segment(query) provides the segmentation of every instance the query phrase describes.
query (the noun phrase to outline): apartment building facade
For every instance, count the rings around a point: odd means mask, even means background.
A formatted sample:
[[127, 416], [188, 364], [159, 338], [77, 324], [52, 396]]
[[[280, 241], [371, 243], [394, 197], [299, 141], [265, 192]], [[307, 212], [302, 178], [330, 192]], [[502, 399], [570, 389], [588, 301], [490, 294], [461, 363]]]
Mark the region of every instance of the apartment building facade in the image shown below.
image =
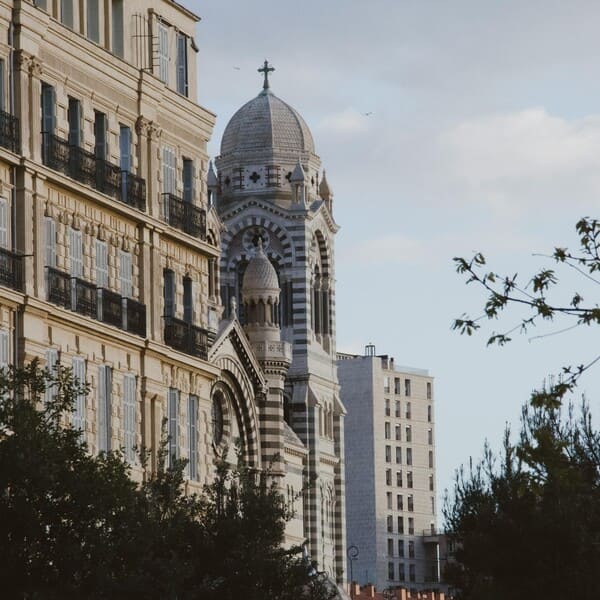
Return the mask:
[[360, 585], [373, 584], [380, 590], [401, 586], [417, 591], [430, 588], [439, 581], [439, 563], [437, 556], [434, 399], [433, 380], [427, 370], [395, 366], [392, 356], [376, 355], [374, 346], [368, 345], [363, 356], [338, 353], [338, 375], [341, 387], [341, 398], [347, 410], [345, 455], [346, 459], [347, 541], [349, 549], [348, 572]]

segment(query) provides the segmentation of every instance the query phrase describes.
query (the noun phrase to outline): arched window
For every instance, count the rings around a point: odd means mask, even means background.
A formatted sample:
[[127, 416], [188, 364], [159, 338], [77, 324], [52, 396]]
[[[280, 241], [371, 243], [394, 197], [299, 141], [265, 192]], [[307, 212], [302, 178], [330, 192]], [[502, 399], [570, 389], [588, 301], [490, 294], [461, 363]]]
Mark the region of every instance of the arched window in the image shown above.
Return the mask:
[[213, 442], [218, 445], [223, 439], [224, 424], [223, 409], [223, 397], [221, 392], [217, 392], [213, 397], [211, 413], [212, 423]]

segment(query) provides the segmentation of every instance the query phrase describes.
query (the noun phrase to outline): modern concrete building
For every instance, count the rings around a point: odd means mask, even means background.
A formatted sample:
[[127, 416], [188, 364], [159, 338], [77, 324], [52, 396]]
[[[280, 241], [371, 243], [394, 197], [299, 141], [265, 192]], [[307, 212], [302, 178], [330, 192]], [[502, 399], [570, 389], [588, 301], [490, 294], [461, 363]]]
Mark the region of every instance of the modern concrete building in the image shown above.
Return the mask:
[[[238, 441], [248, 465], [259, 470], [269, 467], [297, 512], [287, 529], [287, 544], [309, 540], [311, 557], [339, 583], [344, 579], [343, 413], [335, 377], [333, 235], [337, 229], [331, 214], [331, 196], [306, 125], [293, 110], [266, 90], [249, 113], [243, 111], [233, 118], [222, 141], [221, 187], [209, 167], [206, 147], [216, 116], [197, 103], [195, 14], [173, 0], [0, 0], [0, 364], [23, 364], [36, 358], [50, 367], [59, 361], [90, 384], [90, 394], [79, 397], [70, 421], [79, 428], [93, 453], [122, 447], [136, 477], [143, 475], [134, 447], [157, 449], [166, 419], [170, 455], [189, 459], [186, 488], [192, 493], [211, 480], [215, 456], [230, 452]], [[264, 118], [271, 109], [290, 142], [283, 146], [249, 128], [247, 119]], [[222, 254], [224, 285], [220, 285], [219, 262]], [[227, 309], [225, 316], [220, 291], [225, 293]], [[155, 452], [148, 468], [157, 468]]]
[[402, 585], [414, 590], [430, 589], [439, 579], [439, 563], [437, 559], [435, 471], [435, 447], [433, 379], [426, 370], [395, 366], [393, 357], [375, 354], [374, 346], [368, 345], [363, 356], [338, 353], [338, 375], [341, 387], [341, 398], [348, 412], [346, 419], [346, 460], [347, 542], [354, 560], [348, 562], [348, 571], [359, 584], [372, 583], [380, 590]]

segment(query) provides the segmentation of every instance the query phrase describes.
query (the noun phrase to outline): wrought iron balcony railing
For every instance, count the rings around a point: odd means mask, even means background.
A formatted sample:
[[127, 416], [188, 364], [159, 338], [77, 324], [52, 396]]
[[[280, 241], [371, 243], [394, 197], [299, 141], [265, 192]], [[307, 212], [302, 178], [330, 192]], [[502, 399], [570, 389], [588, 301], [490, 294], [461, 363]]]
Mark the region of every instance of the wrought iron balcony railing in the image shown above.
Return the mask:
[[163, 214], [166, 221], [172, 226], [194, 237], [204, 240], [206, 240], [206, 211], [195, 206], [170, 193], [163, 193]]
[[179, 319], [172, 317], [164, 317], [165, 321], [164, 336], [165, 344], [175, 349], [190, 355], [198, 357], [206, 360], [208, 356], [208, 331]]
[[18, 117], [15, 116], [0, 110], [0, 146], [8, 149], [15, 153], [20, 153], [20, 125]]
[[6, 286], [19, 291], [23, 291], [23, 261], [24, 257], [21, 255], [2, 248], [0, 248], [0, 285]]
[[97, 157], [92, 153], [82, 148], [72, 145], [66, 140], [46, 132], [43, 136], [43, 161], [45, 165], [101, 192], [142, 211], [146, 210], [146, 189], [145, 180], [129, 172], [121, 170], [119, 166]]
[[146, 306], [130, 298], [125, 298], [109, 289], [99, 288], [93, 284], [82, 279], [73, 277], [57, 269], [48, 267], [47, 271], [48, 293], [48, 300], [53, 303], [104, 323], [143, 337], [146, 337]]

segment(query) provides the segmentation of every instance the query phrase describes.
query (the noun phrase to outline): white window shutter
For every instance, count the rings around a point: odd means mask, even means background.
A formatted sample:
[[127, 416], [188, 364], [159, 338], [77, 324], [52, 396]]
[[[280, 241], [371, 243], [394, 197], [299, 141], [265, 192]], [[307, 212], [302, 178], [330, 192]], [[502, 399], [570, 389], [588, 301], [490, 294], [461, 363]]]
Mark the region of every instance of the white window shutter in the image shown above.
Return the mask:
[[71, 228], [69, 233], [70, 251], [70, 272], [71, 276], [80, 278], [83, 273], [82, 237], [81, 231]]
[[132, 295], [132, 256], [130, 252], [121, 251], [120, 256], [120, 265], [121, 287], [121, 295], [129, 299]]
[[176, 160], [175, 151], [166, 145], [163, 149], [163, 192], [166, 193], [175, 194], [176, 188]]
[[[86, 423], [86, 396], [85, 392], [81, 391], [76, 396], [73, 409], [72, 422], [74, 428], [84, 431]], [[74, 357], [72, 363], [73, 377], [78, 381], [80, 385], [85, 385], [86, 381], [86, 375], [85, 360], [80, 357]]]
[[136, 424], [136, 377], [132, 374], [125, 374], [123, 381], [123, 443], [125, 451], [125, 458], [131, 465], [135, 460]]
[[96, 283], [99, 287], [108, 288], [108, 254], [107, 243], [100, 240], [95, 240], [96, 264]]
[[45, 266], [56, 268], [56, 222], [50, 217], [45, 217]]
[[9, 341], [9, 332], [6, 330], [0, 330], [0, 367], [2, 368], [7, 367], [10, 361], [9, 358], [9, 350], [10, 346]]
[[[58, 350], [54, 348], [48, 348], [45, 353], [46, 363], [46, 367], [49, 372], [52, 376], [56, 376], [56, 369], [58, 362]], [[55, 397], [56, 393], [56, 389], [55, 385], [48, 382], [46, 382], [45, 396], [44, 399], [46, 403], [50, 401]]]
[[4, 198], [0, 198], [0, 247], [8, 249], [9, 245], [9, 216], [8, 201]]
[[169, 29], [164, 23], [159, 23], [158, 27], [159, 63], [159, 79], [165, 83], [168, 83], [169, 77]]

